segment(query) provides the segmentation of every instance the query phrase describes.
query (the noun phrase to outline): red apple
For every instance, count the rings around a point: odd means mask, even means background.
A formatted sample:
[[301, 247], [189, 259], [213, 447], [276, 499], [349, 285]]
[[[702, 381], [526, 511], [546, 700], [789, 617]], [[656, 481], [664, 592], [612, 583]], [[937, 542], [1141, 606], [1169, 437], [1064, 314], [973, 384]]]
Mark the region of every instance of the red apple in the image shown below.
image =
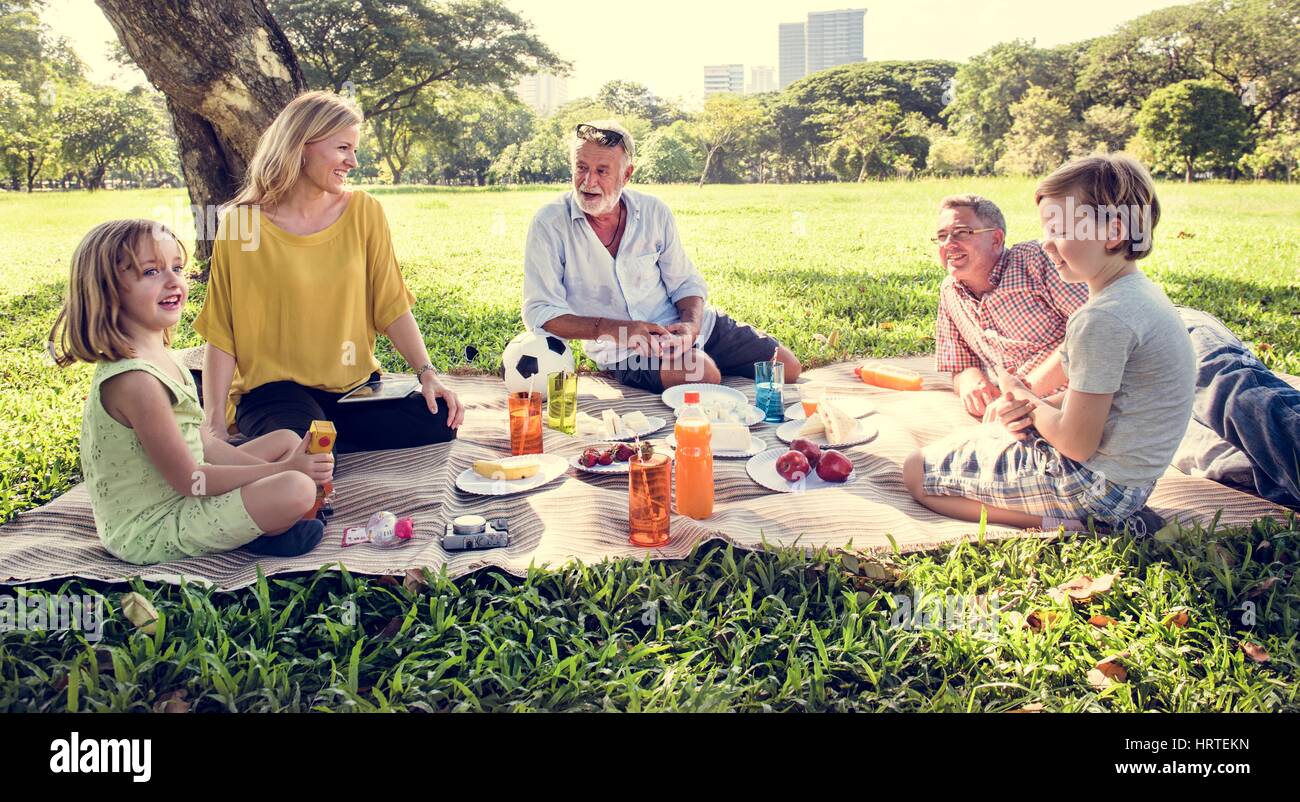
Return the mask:
[[779, 475], [788, 481], [793, 482], [803, 479], [811, 473], [811, 467], [807, 458], [801, 452], [792, 450], [787, 452], [779, 457], [776, 462], [776, 469]]
[[816, 470], [818, 477], [825, 481], [838, 483], [846, 481], [849, 475], [853, 473], [854, 467], [848, 457], [836, 450], [824, 450]]
[[809, 440], [800, 438], [793, 440], [790, 444], [790, 449], [802, 453], [808, 460], [810, 467], [815, 468], [822, 456], [823, 452], [819, 446]]

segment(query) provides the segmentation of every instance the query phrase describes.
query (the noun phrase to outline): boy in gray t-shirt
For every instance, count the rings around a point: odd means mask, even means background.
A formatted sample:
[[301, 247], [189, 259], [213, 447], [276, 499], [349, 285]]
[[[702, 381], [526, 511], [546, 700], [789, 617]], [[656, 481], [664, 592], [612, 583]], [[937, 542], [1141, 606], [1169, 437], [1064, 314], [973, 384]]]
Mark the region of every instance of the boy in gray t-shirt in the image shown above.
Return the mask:
[[1071, 389], [1085, 393], [1113, 395], [1097, 453], [1082, 463], [1093, 472], [1119, 485], [1144, 486], [1156, 481], [1168, 467], [1188, 426], [1194, 396], [1196, 361], [1190, 338], [1177, 310], [1159, 287], [1140, 272], [1121, 277], [1097, 293], [1069, 319], [1063, 349], [1063, 360]]
[[1090, 300], [1069, 318], [1062, 357], [1070, 383], [1066, 392], [1041, 400], [1011, 373], [999, 372], [1003, 395], [989, 405], [984, 421], [1002, 425], [958, 433], [913, 454], [904, 465], [904, 481], [914, 498], [934, 511], [953, 517], [1023, 527], [1084, 529], [1089, 518], [1114, 528], [1132, 523], [1134, 531], [1146, 531], [1158, 518], [1143, 507], [1176, 450], [1191, 417], [1196, 365], [1192, 344], [1179, 315], [1164, 293], [1143, 274], [1136, 262], [1148, 254], [1160, 209], [1149, 172], [1131, 157], [1119, 154], [1072, 161], [1041, 182], [1035, 194], [1044, 233], [1043, 247], [1066, 283], [1087, 283]]

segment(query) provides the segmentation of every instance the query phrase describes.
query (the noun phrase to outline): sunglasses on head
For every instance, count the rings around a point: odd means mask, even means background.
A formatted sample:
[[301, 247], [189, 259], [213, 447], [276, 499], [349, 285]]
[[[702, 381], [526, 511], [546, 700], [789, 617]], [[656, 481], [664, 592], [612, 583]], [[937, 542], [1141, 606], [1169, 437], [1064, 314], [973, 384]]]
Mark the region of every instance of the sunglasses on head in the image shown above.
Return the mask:
[[621, 144], [623, 140], [623, 134], [618, 132], [599, 128], [586, 123], [576, 126], [576, 134], [581, 140], [595, 142], [606, 147], [615, 147]]

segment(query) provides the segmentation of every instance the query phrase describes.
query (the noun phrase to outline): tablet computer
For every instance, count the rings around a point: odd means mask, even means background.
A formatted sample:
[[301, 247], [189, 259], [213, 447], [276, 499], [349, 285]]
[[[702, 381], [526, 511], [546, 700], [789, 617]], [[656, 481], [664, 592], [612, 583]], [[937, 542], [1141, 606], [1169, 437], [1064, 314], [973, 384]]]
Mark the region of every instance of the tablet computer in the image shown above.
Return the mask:
[[384, 379], [364, 384], [349, 392], [339, 399], [338, 403], [357, 403], [400, 399], [417, 392], [420, 386], [417, 379], [409, 377]]

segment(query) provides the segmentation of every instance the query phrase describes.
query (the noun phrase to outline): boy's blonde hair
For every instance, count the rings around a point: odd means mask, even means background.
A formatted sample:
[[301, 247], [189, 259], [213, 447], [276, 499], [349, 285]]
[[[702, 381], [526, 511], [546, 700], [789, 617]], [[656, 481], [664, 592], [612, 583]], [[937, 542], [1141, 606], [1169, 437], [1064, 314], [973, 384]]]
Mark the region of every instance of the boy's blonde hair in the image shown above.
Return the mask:
[[1085, 157], [1066, 163], [1040, 182], [1035, 192], [1035, 206], [1045, 197], [1062, 198], [1070, 197], [1100, 213], [1099, 217], [1119, 214], [1125, 223], [1126, 242], [1115, 250], [1107, 249], [1109, 253], [1122, 253], [1127, 260], [1137, 260], [1149, 255], [1152, 245], [1152, 233], [1160, 218], [1160, 208], [1151, 173], [1137, 160], [1124, 152], [1105, 155]]
[[247, 169], [242, 189], [229, 205], [233, 207], [259, 204], [273, 207], [299, 179], [304, 162], [303, 148], [307, 145], [323, 140], [348, 127], [362, 125], [365, 117], [353, 101], [332, 92], [319, 90], [301, 93], [284, 108], [260, 138], [254, 155]]
[[[171, 237], [180, 248], [183, 260], [187, 259], [185, 247], [167, 226], [147, 219], [124, 219], [102, 223], [87, 233], [73, 254], [66, 300], [50, 332], [48, 346], [50, 354], [58, 366], [65, 367], [79, 361], [89, 362], [114, 361], [135, 356], [121, 318], [121, 282], [117, 273], [130, 268], [140, 275], [143, 271], [135, 249], [145, 239], [152, 242], [164, 237]], [[170, 345], [172, 332], [164, 330], [164, 343]]]

